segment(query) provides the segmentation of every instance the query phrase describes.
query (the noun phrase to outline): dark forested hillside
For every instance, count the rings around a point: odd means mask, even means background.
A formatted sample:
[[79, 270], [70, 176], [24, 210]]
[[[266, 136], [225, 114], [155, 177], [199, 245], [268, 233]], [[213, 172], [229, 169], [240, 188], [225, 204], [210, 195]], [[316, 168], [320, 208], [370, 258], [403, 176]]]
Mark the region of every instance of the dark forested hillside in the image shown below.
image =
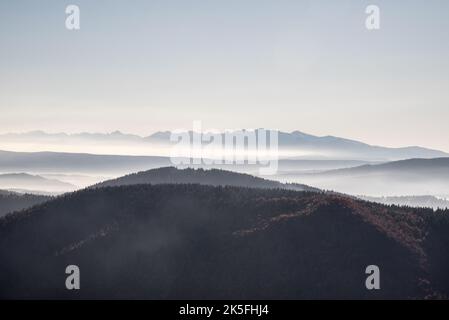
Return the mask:
[[192, 168], [180, 169], [173, 167], [165, 167], [131, 174], [112, 180], [105, 181], [94, 186], [94, 187], [117, 186], [141, 184], [180, 184], [184, 183], [218, 186], [234, 186], [260, 188], [280, 188], [301, 191], [320, 191], [317, 189], [301, 184], [285, 184], [275, 181], [265, 179], [246, 174], [218, 169], [212, 169], [206, 170], [201, 168], [197, 169]]
[[30, 207], [34, 205], [40, 204], [53, 198], [49, 196], [36, 195], [28, 194], [21, 194], [13, 192], [5, 191], [0, 190], [0, 217], [10, 212], [17, 211]]
[[[341, 196], [315, 192], [303, 192], [275, 189], [256, 189], [233, 187], [218, 187], [186, 184], [154, 185], [140, 185], [89, 189], [63, 196], [34, 208], [0, 219], [0, 298], [146, 298], [153, 299], [194, 298], [204, 299], [221, 298], [233, 299], [362, 298], [405, 298], [444, 297], [449, 291], [448, 212], [383, 206]], [[381, 269], [381, 290], [368, 291], [365, 287], [365, 267], [374, 264]], [[79, 266], [81, 273], [81, 290], [65, 290], [65, 267], [71, 264]]]

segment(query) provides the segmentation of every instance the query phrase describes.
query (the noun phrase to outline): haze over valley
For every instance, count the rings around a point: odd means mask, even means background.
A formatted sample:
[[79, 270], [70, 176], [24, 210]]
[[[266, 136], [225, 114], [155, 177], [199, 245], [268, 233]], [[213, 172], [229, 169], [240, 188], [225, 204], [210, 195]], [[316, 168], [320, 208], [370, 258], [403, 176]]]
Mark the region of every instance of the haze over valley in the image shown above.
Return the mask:
[[[213, 168], [227, 170], [259, 176], [260, 164], [252, 164], [248, 162], [227, 164], [204, 164], [208, 154], [196, 165], [192, 160], [188, 164], [174, 165], [169, 155], [175, 144], [170, 138], [171, 131], [157, 132], [146, 137], [118, 132], [108, 134], [92, 133], [68, 134], [49, 134], [41, 131], [19, 134], [0, 134], [0, 146], [16, 147], [12, 149], [28, 149], [31, 145], [35, 152], [12, 151], [0, 150], [0, 189], [26, 193], [57, 195], [83, 188], [111, 179], [132, 173], [163, 167], [174, 166], [181, 168]], [[430, 202], [422, 201], [424, 196], [440, 199], [439, 205], [444, 205], [449, 196], [449, 155], [443, 151], [429, 149], [424, 147], [387, 148], [379, 146], [372, 146], [358, 141], [330, 136], [318, 137], [297, 131], [289, 133], [279, 132], [279, 158], [275, 174], [262, 177], [283, 182], [309, 185], [318, 188], [363, 197], [369, 197], [374, 201], [387, 196], [393, 203], [402, 204], [398, 197], [417, 197], [408, 204], [427, 206]], [[117, 154], [101, 154], [107, 151], [117, 151]], [[187, 153], [180, 156], [185, 159], [190, 159]], [[203, 147], [207, 147], [207, 142], [202, 142]], [[98, 151], [97, 155], [88, 151]], [[253, 132], [243, 130], [239, 133]]]

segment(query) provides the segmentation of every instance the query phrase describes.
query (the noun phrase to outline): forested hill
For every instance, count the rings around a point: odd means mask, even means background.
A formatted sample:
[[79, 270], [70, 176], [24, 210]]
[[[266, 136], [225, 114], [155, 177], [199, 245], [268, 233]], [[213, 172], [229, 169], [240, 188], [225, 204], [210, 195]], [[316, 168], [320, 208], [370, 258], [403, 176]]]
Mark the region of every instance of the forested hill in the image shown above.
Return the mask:
[[128, 175], [115, 179], [106, 181], [93, 186], [97, 188], [108, 186], [117, 186], [143, 184], [186, 184], [184, 183], [218, 186], [233, 186], [259, 188], [278, 188], [301, 191], [320, 191], [317, 189], [301, 184], [286, 184], [241, 173], [217, 169], [208, 169], [210, 170], [189, 168], [183, 169], [178, 169], [174, 167], [164, 167], [161, 168], [144, 171]]
[[[410, 298], [443, 297], [449, 293], [448, 269], [449, 225], [447, 211], [391, 207], [326, 193], [293, 191], [277, 189], [259, 189], [182, 184], [158, 185], [141, 185], [88, 189], [59, 197], [36, 207], [0, 219], [0, 298], [66, 298], [225, 299], [376, 298]], [[365, 287], [365, 267], [376, 264], [381, 270], [381, 290], [368, 291]], [[82, 289], [69, 291], [65, 287], [65, 267], [74, 264], [80, 267]]]

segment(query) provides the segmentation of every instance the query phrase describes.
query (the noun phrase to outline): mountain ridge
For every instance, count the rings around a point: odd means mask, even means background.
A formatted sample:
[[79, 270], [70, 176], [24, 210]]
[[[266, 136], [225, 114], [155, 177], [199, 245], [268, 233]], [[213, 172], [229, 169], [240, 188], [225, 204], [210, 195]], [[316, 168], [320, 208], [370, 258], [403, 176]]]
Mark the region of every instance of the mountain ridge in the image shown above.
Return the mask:
[[390, 162], [379, 164], [366, 164], [350, 168], [345, 168], [309, 173], [288, 174], [289, 180], [299, 180], [303, 183], [323, 189], [327, 189], [354, 195], [362, 194], [366, 196], [372, 196], [376, 197], [385, 196], [413, 196], [420, 195], [449, 196], [449, 191], [447, 187], [449, 184], [449, 158], [422, 159], [410, 159]]
[[164, 167], [138, 172], [96, 184], [90, 188], [96, 188], [144, 184], [180, 184], [184, 183], [217, 186], [228, 186], [277, 189], [276, 188], [291, 190], [319, 192], [321, 190], [302, 184], [292, 183], [288, 184], [257, 177], [247, 174], [218, 169], [187, 168], [181, 169], [174, 167]]
[[356, 171], [372, 171], [386, 169], [397, 169], [404, 170], [409, 169], [420, 170], [429, 168], [429, 164], [434, 168], [438, 168], [449, 169], [449, 157], [439, 157], [441, 158], [425, 159], [421, 158], [417, 158], [402, 160], [393, 161], [385, 163], [375, 164], [365, 164], [360, 166], [356, 166], [351, 168], [346, 168], [331, 170], [323, 171], [318, 174], [339, 173], [344, 173]]
[[[329, 135], [321, 136], [316, 136], [296, 130], [291, 132], [277, 131], [279, 135], [279, 147], [286, 150], [295, 151], [292, 156], [300, 151], [305, 152], [314, 152], [316, 157], [326, 155], [331, 158], [340, 159], [348, 159], [352, 158], [360, 160], [364, 159], [379, 160], [397, 160], [417, 157], [432, 158], [449, 156], [449, 153], [434, 149], [417, 146], [408, 146], [396, 148], [373, 145], [356, 140], [343, 138]], [[25, 133], [16, 133], [0, 134], [0, 142], [23, 143], [32, 140], [55, 143], [70, 142], [76, 144], [83, 140], [88, 141], [96, 141], [103, 144], [109, 142], [112, 144], [129, 142], [135, 146], [151, 144], [169, 146], [173, 144], [170, 140], [171, 131], [158, 131], [146, 136], [142, 136], [115, 131], [110, 133], [86, 133], [88, 132], [70, 134], [64, 133], [46, 133], [43, 131], [33, 131]], [[232, 134], [247, 132], [256, 132], [261, 129], [252, 130], [228, 131]], [[191, 135], [192, 131], [184, 132]]]

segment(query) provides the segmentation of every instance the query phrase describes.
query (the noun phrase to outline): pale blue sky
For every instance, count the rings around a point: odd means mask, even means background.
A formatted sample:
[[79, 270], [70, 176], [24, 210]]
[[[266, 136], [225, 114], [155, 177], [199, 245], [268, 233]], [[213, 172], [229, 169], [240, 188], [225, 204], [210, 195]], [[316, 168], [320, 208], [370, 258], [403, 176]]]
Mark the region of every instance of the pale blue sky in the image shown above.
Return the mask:
[[[193, 120], [202, 120], [204, 127], [209, 129], [274, 128], [290, 131], [299, 130], [318, 135], [336, 135], [388, 146], [419, 145], [449, 150], [449, 0], [412, 1], [302, 0], [216, 0], [100, 1], [96, 0], [50, 1], [0, 0], [0, 132], [18, 132], [39, 129], [51, 132], [108, 131], [118, 130], [140, 134], [148, 134], [158, 130], [190, 128]], [[81, 31], [65, 30], [65, 6], [76, 3], [81, 8]], [[365, 9], [368, 4], [377, 4], [381, 10], [381, 31], [367, 31], [365, 27]]]

